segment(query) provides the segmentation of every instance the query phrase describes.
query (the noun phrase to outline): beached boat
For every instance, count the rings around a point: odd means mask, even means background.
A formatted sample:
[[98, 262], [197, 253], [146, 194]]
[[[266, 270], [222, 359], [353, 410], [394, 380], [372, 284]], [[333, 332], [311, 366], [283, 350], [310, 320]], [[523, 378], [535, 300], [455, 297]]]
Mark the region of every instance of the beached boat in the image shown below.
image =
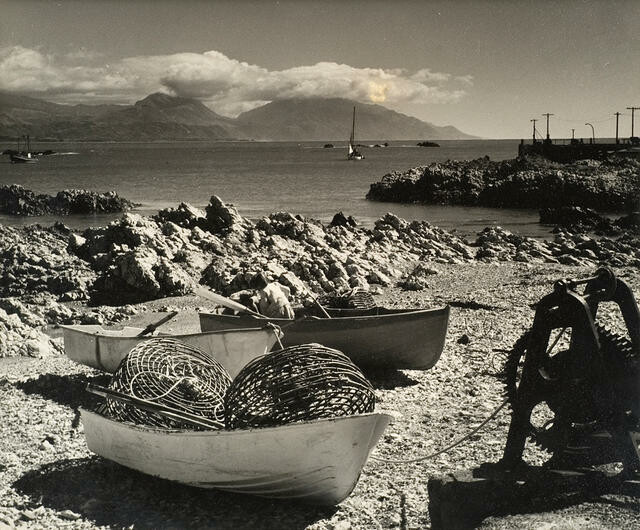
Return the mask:
[[355, 142], [355, 105], [353, 111], [352, 128], [348, 146], [348, 151], [347, 160], [361, 160], [365, 157], [357, 150]]
[[[133, 347], [141, 341], [148, 340], [152, 336], [139, 336], [143, 329], [135, 327], [125, 327], [121, 329], [111, 329], [96, 325], [67, 325], [62, 327], [63, 331], [65, 354], [71, 359], [81, 364], [111, 373], [116, 370], [120, 362]], [[244, 329], [175, 335], [165, 334], [155, 335], [167, 338], [174, 338], [210, 354], [225, 366], [233, 378], [250, 360], [271, 350], [277, 340], [276, 331], [273, 327], [266, 327], [259, 321]]]
[[97, 413], [81, 409], [82, 422], [89, 450], [105, 458], [147, 474], [197, 487], [218, 489], [267, 497], [295, 499], [310, 503], [330, 505], [337, 504], [349, 495], [355, 486], [365, 462], [390, 420], [390, 415], [375, 413], [337, 417], [275, 427], [242, 430], [170, 431], [118, 422]]
[[[287, 346], [315, 342], [341, 351], [351, 358], [354, 363], [361, 367], [386, 367], [400, 369], [429, 369], [438, 361], [444, 346], [449, 316], [449, 305], [441, 308], [418, 310], [376, 308], [364, 310], [352, 309], [328, 310], [332, 318], [305, 317], [293, 320], [271, 318], [267, 319], [281, 328], [284, 332], [283, 345]], [[224, 314], [200, 313], [200, 323], [202, 331], [209, 331], [253, 327], [266, 319], [247, 314], [232, 315]]]
[[30, 143], [30, 139], [28, 135], [23, 137], [25, 142], [24, 147], [27, 149], [24, 151], [20, 151], [20, 144], [18, 144], [18, 151], [10, 154], [10, 159], [11, 163], [34, 163], [38, 161], [38, 158], [31, 151]]

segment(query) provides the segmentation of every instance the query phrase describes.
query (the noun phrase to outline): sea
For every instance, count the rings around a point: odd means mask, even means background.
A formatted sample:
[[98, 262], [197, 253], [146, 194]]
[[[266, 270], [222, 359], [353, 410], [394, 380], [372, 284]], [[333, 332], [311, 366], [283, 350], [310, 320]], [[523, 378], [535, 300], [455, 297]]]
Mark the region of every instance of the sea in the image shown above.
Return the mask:
[[[19, 184], [37, 193], [54, 194], [66, 188], [81, 188], [99, 192], [115, 191], [121, 196], [141, 205], [135, 211], [146, 216], [184, 201], [204, 209], [212, 195], [218, 195], [225, 203], [232, 203], [244, 217], [255, 219], [276, 211], [286, 211], [327, 222], [339, 211], [352, 216], [362, 225], [369, 226], [388, 211], [408, 220], [424, 220], [469, 238], [487, 226], [498, 225], [517, 233], [534, 237], [548, 237], [550, 228], [538, 225], [538, 210], [478, 208], [474, 207], [406, 204], [368, 201], [364, 199], [371, 184], [388, 173], [450, 159], [465, 160], [488, 156], [494, 161], [516, 157], [519, 140], [467, 140], [438, 142], [441, 147], [418, 147], [417, 141], [391, 141], [387, 147], [375, 147], [375, 142], [360, 142], [370, 147], [361, 148], [366, 159], [358, 161], [346, 160], [347, 142], [333, 142], [334, 148], [323, 147], [328, 142], [192, 142], [44, 143], [31, 146], [35, 151], [54, 150], [57, 154], [41, 157], [36, 164], [11, 164], [8, 156], [0, 156], [0, 185]], [[117, 214], [90, 215], [27, 217], [0, 216], [0, 223], [8, 225], [42, 224], [47, 226], [58, 220], [75, 229], [105, 225], [121, 216]]]

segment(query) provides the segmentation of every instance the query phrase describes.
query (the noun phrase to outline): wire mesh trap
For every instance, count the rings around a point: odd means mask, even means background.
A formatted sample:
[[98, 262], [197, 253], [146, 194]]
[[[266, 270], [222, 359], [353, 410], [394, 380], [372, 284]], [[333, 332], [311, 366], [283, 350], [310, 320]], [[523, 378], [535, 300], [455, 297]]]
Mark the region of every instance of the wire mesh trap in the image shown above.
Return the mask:
[[344, 294], [330, 294], [322, 296], [319, 300], [321, 304], [332, 308], [345, 309], [374, 309], [377, 305], [371, 293], [361, 288], [356, 288]]
[[[198, 429], [190, 422], [180, 421], [180, 414], [190, 415], [202, 418], [211, 427], [224, 428], [224, 396], [231, 382], [228, 372], [218, 361], [196, 348], [174, 339], [164, 338], [156, 338], [137, 344], [121, 362], [109, 385], [109, 390], [121, 393], [140, 401], [144, 408], [106, 396], [106, 413], [115, 419], [141, 425], [174, 429]], [[164, 410], [159, 411], [149, 410], [148, 405], [155, 405]], [[162, 411], [169, 411], [169, 416]]]
[[340, 351], [314, 343], [293, 346], [264, 355], [252, 361], [237, 375], [228, 390], [225, 399], [225, 424], [228, 429], [274, 426], [316, 419], [372, 412], [375, 405], [375, 396], [372, 385], [350, 359]]

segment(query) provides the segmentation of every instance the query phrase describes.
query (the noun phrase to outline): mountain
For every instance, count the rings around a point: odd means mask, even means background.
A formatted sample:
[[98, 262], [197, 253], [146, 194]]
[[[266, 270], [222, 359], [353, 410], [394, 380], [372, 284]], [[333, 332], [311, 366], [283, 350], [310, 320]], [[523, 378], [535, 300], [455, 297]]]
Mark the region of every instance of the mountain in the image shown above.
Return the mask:
[[353, 106], [356, 106], [356, 140], [378, 140], [429, 139], [468, 139], [473, 137], [462, 132], [451, 126], [440, 127], [374, 104], [363, 104], [340, 98], [307, 98], [278, 100], [239, 115], [237, 121], [244, 130], [257, 140], [323, 140], [348, 139], [351, 131]]
[[197, 100], [170, 96], [158, 93], [150, 95], [132, 105], [60, 105], [33, 98], [4, 93], [0, 93], [0, 138], [18, 138], [27, 133], [35, 140], [42, 139], [77, 141], [134, 141], [219, 139], [244, 138], [243, 134], [238, 131], [233, 119], [218, 115]]
[[320, 98], [279, 100], [242, 114], [235, 119], [219, 115], [197, 100], [158, 93], [152, 94], [132, 105], [61, 105], [34, 98], [0, 92], [0, 139], [16, 139], [28, 133], [33, 140], [100, 141], [208, 140], [241, 139], [302, 141], [309, 140], [333, 140], [348, 139], [350, 132], [353, 105], [357, 106], [357, 139], [379, 140], [418, 139], [462, 139], [471, 137], [450, 126], [439, 127], [385, 108], [379, 105], [361, 104], [345, 99], [324, 99]]
[[32, 138], [69, 139], [76, 139], [78, 135], [67, 136], [66, 132], [69, 128], [76, 129], [84, 129], [83, 135], [86, 135], [86, 129], [87, 125], [105, 115], [123, 107], [116, 105], [61, 105], [38, 99], [4, 92], [0, 92], [0, 137], [7, 138], [18, 138], [25, 134], [29, 134]]

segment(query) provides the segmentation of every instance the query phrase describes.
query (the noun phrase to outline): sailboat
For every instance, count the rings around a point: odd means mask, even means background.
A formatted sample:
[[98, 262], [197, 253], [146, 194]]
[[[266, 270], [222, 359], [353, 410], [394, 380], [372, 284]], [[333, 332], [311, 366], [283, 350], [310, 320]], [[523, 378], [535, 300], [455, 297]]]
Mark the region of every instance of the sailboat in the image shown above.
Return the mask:
[[352, 128], [348, 148], [348, 153], [347, 160], [361, 160], [365, 157], [357, 150], [355, 143], [355, 105], [353, 108], [353, 115]]
[[31, 152], [30, 144], [30, 140], [28, 135], [23, 136], [25, 143], [24, 147], [26, 148], [26, 151], [20, 151], [20, 144], [18, 144], [18, 152], [10, 154], [10, 159], [11, 163], [34, 163], [38, 161], [38, 159], [35, 154]]

